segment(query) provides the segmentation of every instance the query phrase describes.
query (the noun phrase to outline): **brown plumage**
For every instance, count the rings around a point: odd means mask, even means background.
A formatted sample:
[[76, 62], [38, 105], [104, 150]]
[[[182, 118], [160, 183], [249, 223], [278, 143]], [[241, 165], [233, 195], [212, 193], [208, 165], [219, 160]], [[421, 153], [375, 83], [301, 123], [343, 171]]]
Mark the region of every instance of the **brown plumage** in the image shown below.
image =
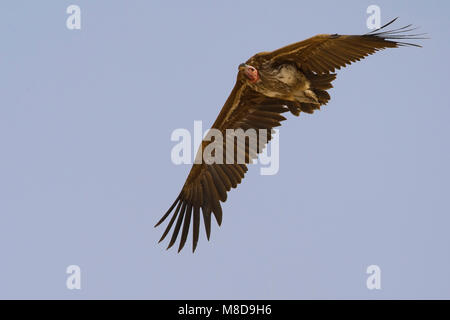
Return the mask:
[[[282, 114], [288, 111], [297, 116], [302, 112], [311, 113], [329, 101], [330, 97], [326, 90], [332, 88], [331, 82], [337, 77], [333, 72], [380, 50], [402, 46], [419, 46], [415, 44], [401, 42], [406, 39], [422, 39], [416, 35], [408, 34], [412, 29], [408, 26], [390, 31], [379, 31], [396, 20], [395, 19], [383, 27], [364, 35], [353, 35], [323, 34], [292, 44], [271, 52], [257, 53], [244, 64], [240, 65], [236, 83], [212, 127], [225, 134], [225, 129], [267, 129], [267, 141], [271, 139], [272, 128], [279, 126], [286, 119]], [[258, 144], [256, 148], [246, 145], [242, 147], [233, 140], [234, 160], [233, 164], [227, 164], [224, 155], [222, 164], [216, 163], [208, 164], [203, 161], [199, 164], [194, 164], [180, 193], [173, 204], [156, 225], [159, 225], [174, 212], [160, 240], [161, 242], [174, 226], [168, 248], [172, 247], [181, 231], [181, 237], [178, 252], [184, 247], [192, 219], [193, 251], [195, 251], [199, 237], [200, 223], [202, 213], [206, 235], [209, 241], [211, 228], [211, 215], [213, 214], [218, 224], [222, 223], [222, 210], [220, 202], [226, 202], [227, 192], [239, 185], [247, 171], [247, 164], [261, 152], [265, 146]], [[245, 155], [245, 163], [239, 165], [236, 160], [238, 151]], [[203, 151], [212, 142], [204, 139], [199, 150]], [[259, 139], [260, 131], [256, 130]]]

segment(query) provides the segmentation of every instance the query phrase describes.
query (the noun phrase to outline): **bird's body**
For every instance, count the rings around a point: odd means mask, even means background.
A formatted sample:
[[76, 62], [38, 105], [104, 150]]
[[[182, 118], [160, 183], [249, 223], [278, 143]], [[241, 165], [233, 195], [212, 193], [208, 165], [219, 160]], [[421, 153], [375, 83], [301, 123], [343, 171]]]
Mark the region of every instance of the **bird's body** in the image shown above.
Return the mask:
[[260, 75], [260, 81], [248, 84], [252, 89], [267, 97], [276, 98], [294, 102], [319, 103], [316, 96], [310, 89], [310, 81], [294, 63], [285, 63], [275, 68], [273, 68], [268, 62], [257, 69]]
[[[164, 239], [174, 225], [173, 233], [168, 248], [174, 244], [181, 229], [181, 237], [179, 251], [184, 247], [192, 219], [193, 241], [193, 252], [197, 246], [200, 224], [200, 215], [202, 214], [207, 237], [209, 240], [211, 227], [211, 215], [214, 215], [220, 226], [222, 219], [222, 209], [220, 203], [227, 200], [227, 192], [239, 185], [247, 170], [247, 166], [263, 149], [272, 134], [272, 129], [280, 125], [286, 118], [281, 114], [289, 111], [297, 117], [301, 112], [312, 113], [330, 100], [327, 90], [333, 87], [331, 83], [336, 77], [335, 70], [360, 60], [379, 50], [407, 45], [419, 46], [397, 40], [418, 39], [415, 35], [405, 34], [409, 26], [392, 31], [378, 32], [392, 21], [378, 30], [364, 35], [319, 35], [287, 46], [271, 52], [258, 53], [239, 66], [236, 83], [212, 127], [223, 134], [229, 129], [256, 130], [259, 139], [263, 134], [267, 141], [259, 142], [256, 146], [238, 144], [236, 140], [226, 138], [222, 146], [224, 151], [232, 150], [231, 163], [226, 152], [219, 156], [219, 162], [207, 163], [203, 161], [194, 164], [178, 197], [156, 226], [160, 224], [175, 210], [160, 240]], [[212, 140], [206, 137], [200, 146], [198, 154], [200, 156], [211, 146]], [[239, 162], [239, 153], [245, 154], [245, 162]], [[230, 142], [231, 150], [226, 142]]]

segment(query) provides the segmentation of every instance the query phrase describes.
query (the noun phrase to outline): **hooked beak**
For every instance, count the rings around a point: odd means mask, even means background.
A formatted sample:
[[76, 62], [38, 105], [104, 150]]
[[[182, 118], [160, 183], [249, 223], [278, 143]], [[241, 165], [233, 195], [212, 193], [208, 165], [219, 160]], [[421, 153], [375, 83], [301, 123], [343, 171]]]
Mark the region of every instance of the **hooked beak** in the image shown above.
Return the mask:
[[243, 70], [247, 68], [247, 65], [245, 63], [241, 63], [239, 66], [239, 71]]

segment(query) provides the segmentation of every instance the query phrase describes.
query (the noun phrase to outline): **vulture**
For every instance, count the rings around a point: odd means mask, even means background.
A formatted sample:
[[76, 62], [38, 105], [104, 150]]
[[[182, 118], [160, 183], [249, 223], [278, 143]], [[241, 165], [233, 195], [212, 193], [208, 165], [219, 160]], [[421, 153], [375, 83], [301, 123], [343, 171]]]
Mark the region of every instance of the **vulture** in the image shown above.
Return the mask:
[[[222, 220], [222, 210], [221, 203], [226, 201], [228, 191], [240, 184], [247, 171], [247, 165], [258, 156], [272, 136], [274, 128], [279, 126], [286, 119], [282, 114], [288, 111], [297, 117], [302, 112], [311, 114], [331, 99], [327, 90], [333, 87], [331, 83], [336, 77], [335, 71], [385, 48], [394, 48], [402, 46], [421, 46], [413, 43], [404, 42], [404, 40], [421, 39], [421, 34], [410, 34], [413, 29], [410, 25], [400, 28], [386, 31], [386, 27], [394, 22], [396, 18], [380, 28], [362, 35], [319, 34], [308, 39], [288, 45], [274, 51], [257, 53], [245, 62], [239, 65], [236, 83], [212, 127], [222, 133], [229, 129], [254, 129], [258, 136], [266, 134], [265, 141], [254, 146], [238, 144], [234, 137], [230, 144], [223, 143], [223, 151], [228, 146], [234, 153], [234, 158], [226, 161], [195, 161], [181, 190], [174, 202], [154, 227], [158, 226], [171, 216], [159, 242], [163, 241], [173, 227], [172, 233], [167, 249], [174, 245], [181, 231], [178, 252], [184, 247], [192, 223], [192, 252], [196, 251], [200, 230], [200, 221], [202, 215], [207, 239], [210, 239], [212, 214], [220, 227]], [[199, 148], [198, 155], [214, 141], [206, 136]], [[244, 161], [235, 161], [238, 152], [245, 154]]]

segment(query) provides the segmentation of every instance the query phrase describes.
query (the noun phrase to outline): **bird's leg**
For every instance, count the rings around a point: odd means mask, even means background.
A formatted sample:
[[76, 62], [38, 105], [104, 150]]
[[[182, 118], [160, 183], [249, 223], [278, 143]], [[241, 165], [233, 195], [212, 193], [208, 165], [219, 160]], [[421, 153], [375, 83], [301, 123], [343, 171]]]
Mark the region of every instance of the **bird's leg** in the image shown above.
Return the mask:
[[305, 103], [317, 104], [320, 105], [320, 103], [317, 96], [316, 95], [312, 90], [308, 89], [304, 90], [300, 90], [294, 93], [294, 97], [295, 101]]
[[312, 100], [310, 103], [320, 104], [316, 95], [312, 90], [307, 89], [307, 90], [304, 91], [304, 95]]

